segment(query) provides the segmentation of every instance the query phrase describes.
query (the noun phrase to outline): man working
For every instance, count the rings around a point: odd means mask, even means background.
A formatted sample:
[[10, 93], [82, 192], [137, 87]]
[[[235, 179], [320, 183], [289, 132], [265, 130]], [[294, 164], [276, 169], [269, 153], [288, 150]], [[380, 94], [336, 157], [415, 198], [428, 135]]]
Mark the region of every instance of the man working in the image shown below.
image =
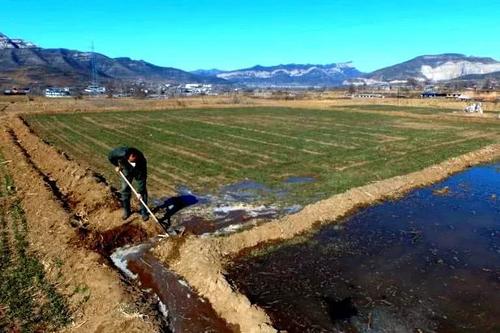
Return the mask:
[[[122, 171], [122, 172], [130, 183], [135, 179], [137, 182], [137, 191], [146, 205], [147, 205], [148, 194], [146, 186], [147, 174], [147, 162], [142, 152], [135, 148], [127, 147], [119, 147], [112, 150], [109, 154], [108, 158], [111, 163], [116, 166], [116, 172]], [[130, 197], [131, 199], [131, 189], [125, 181], [126, 180], [121, 179], [121, 200], [124, 211], [122, 219], [126, 220], [131, 214]], [[144, 221], [149, 220], [149, 215], [146, 207], [141, 204], [141, 214]]]

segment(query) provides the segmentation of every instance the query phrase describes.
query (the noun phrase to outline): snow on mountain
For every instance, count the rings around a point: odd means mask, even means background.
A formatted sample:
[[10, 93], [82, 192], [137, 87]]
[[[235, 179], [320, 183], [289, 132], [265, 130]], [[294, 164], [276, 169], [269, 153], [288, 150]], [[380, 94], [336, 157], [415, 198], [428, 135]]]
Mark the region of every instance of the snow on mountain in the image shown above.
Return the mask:
[[[173, 68], [161, 67], [142, 61], [137, 61], [127, 58], [110, 58], [96, 53], [98, 74], [104, 78], [127, 79], [168, 80], [174, 82], [188, 82], [233, 83], [257, 87], [297, 87], [355, 85], [371, 85], [404, 82], [410, 79], [421, 81], [443, 81], [466, 77], [486, 75], [500, 72], [500, 62], [492, 58], [467, 56], [455, 53], [420, 56], [405, 62], [381, 69], [368, 74], [360, 73], [350, 62], [324, 65], [294, 64], [271, 66], [256, 66], [249, 68], [231, 71], [223, 71], [216, 69], [194, 71], [190, 73]], [[72, 73], [76, 82], [89, 74], [91, 53], [60, 49], [44, 49], [22, 39], [12, 39], [0, 32], [0, 70], [21, 71], [31, 67], [31, 72], [35, 66], [40, 73], [53, 73], [45, 76], [41, 74], [37, 81], [45, 78], [56, 77], [55, 73]]]
[[64, 85], [77, 86], [88, 82], [92, 66], [91, 59], [94, 58], [97, 75], [101, 83], [120, 81], [134, 82], [139, 81], [145, 81], [168, 83], [199, 83], [226, 84], [226, 81], [215, 77], [208, 77], [200, 76], [174, 68], [157, 66], [142, 60], [134, 60], [126, 57], [116, 58], [111, 58], [99, 53], [83, 52], [61, 48], [51, 49], [40, 48], [29, 42], [19, 39], [11, 39], [0, 33], [0, 78], [6, 78], [9, 85]]
[[249, 78], [253, 77], [258, 78], [270, 78], [277, 75], [287, 75], [293, 77], [303, 76], [309, 74], [314, 71], [322, 72], [328, 75], [334, 75], [343, 73], [343, 70], [347, 68], [353, 68], [351, 64], [333, 64], [331, 65], [283, 65], [271, 67], [266, 67], [258, 66], [248, 69], [226, 72], [218, 74], [217, 76], [225, 79], [240, 78]]
[[0, 34], [0, 49], [16, 49], [33, 48], [37, 48], [37, 46], [31, 42], [20, 39], [11, 39], [5, 35], [1, 33]]
[[421, 72], [427, 79], [435, 81], [451, 80], [462, 76], [474, 74], [487, 74], [495, 72], [500, 71], [500, 62], [494, 63], [486, 63], [466, 61], [449, 61], [445, 63], [434, 68], [428, 65], [422, 65]]
[[220, 72], [216, 76], [233, 82], [256, 86], [329, 86], [340, 85], [345, 80], [362, 74], [350, 64], [352, 63], [339, 63], [341, 64], [319, 65], [303, 65], [295, 64], [272, 66], [271, 67], [257, 66], [246, 69], [232, 71]]

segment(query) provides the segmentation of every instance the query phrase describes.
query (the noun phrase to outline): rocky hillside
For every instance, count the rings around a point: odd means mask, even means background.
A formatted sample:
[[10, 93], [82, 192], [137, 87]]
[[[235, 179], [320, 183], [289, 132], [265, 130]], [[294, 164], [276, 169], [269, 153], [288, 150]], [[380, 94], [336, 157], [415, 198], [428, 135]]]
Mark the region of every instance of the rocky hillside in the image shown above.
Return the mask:
[[476, 57], [471, 57], [460, 54], [442, 54], [440, 55], [430, 55], [420, 56], [402, 63], [375, 71], [367, 75], [367, 78], [381, 81], [404, 80], [411, 78], [419, 80], [442, 81], [450, 80], [469, 75], [478, 75], [487, 74], [500, 71], [500, 63], [494, 59], [490, 58]]
[[0, 34], [0, 49], [16, 49], [33, 48], [37, 48], [37, 46], [31, 42], [25, 41], [21, 39], [11, 39], [5, 35], [1, 33]]
[[206, 71], [200, 70], [195, 72], [205, 75], [213, 76], [230, 81], [230, 82], [249, 86], [268, 87], [327, 86], [336, 86], [341, 85], [344, 80], [362, 75], [362, 73], [355, 68], [349, 63], [343, 63], [339, 64], [319, 65], [308, 65], [292, 64], [267, 67], [261, 66], [257, 66], [250, 68], [232, 71], [226, 71], [210, 70]]
[[141, 60], [133, 60], [129, 58], [111, 58], [101, 54], [64, 49], [43, 49], [29, 42], [18, 39], [11, 39], [0, 33], [0, 84], [7, 85], [64, 85], [85, 86], [90, 82], [91, 63], [93, 54], [98, 77], [101, 82], [118, 81], [139, 81], [143, 80], [170, 83], [228, 83], [224, 80], [214, 77], [200, 76], [174, 68], [157, 66]]

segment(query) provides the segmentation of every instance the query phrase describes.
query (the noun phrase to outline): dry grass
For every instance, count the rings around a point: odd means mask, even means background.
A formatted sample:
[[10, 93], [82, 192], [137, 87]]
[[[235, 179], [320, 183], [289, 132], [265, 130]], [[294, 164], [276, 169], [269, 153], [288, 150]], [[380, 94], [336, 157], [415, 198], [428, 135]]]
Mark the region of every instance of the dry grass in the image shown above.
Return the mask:
[[[398, 106], [404, 106], [425, 108], [444, 109], [450, 111], [462, 111], [467, 103], [453, 100], [437, 99], [397, 99], [393, 98], [377, 99], [351, 99], [343, 97], [344, 92], [329, 92], [325, 93], [307, 93], [303, 98], [288, 100], [276, 98], [258, 98], [242, 95], [236, 99], [232, 96], [206, 96], [160, 100], [125, 98], [87, 98], [79, 99], [71, 98], [51, 99], [43, 97], [9, 96], [0, 96], [0, 113], [26, 112], [33, 113], [61, 112], [114, 111], [141, 110], [156, 110], [188, 108], [263, 106], [282, 107], [314, 108], [327, 109], [340, 106], [371, 105]], [[486, 112], [500, 112], [500, 105], [496, 102], [484, 102], [483, 106]]]

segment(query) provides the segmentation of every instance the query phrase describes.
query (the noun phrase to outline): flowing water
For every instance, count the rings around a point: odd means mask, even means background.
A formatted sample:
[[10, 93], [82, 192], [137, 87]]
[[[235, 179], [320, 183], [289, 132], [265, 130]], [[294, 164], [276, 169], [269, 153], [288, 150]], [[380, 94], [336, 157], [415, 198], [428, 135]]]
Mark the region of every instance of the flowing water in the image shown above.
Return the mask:
[[[279, 198], [284, 199], [288, 198], [290, 189], [316, 181], [311, 177], [291, 176], [273, 188], [251, 180], [246, 180], [223, 186], [217, 193], [211, 194], [194, 193], [187, 187], [181, 187], [177, 190], [179, 195], [195, 196], [198, 201], [196, 205], [182, 210], [172, 218], [172, 224], [179, 226], [184, 226], [190, 233], [198, 235], [221, 234], [226, 234], [249, 228], [284, 215], [295, 213], [304, 208], [298, 204], [292, 204], [288, 206], [269, 204], [270, 198]], [[161, 205], [167, 198], [153, 200], [155, 205]]]
[[147, 251], [154, 245], [157, 240], [152, 240], [148, 243], [132, 247], [127, 247], [116, 250], [111, 257], [116, 266], [132, 280], [136, 280], [144, 291], [152, 293], [158, 298], [160, 310], [167, 320], [169, 329], [173, 332], [194, 332], [219, 333], [232, 332], [236, 330], [218, 317], [208, 301], [198, 296], [188, 285], [184, 280], [171, 271]]
[[[160, 310], [167, 320], [169, 329], [173, 332], [237, 332], [237, 328], [232, 327], [219, 318], [209, 303], [204, 299], [197, 296], [187, 283], [157, 260], [148, 251], [161, 239], [157, 238], [136, 246], [127, 246], [115, 249], [111, 256], [113, 262], [128, 278], [136, 281], [145, 292], [150, 292], [158, 298]], [[271, 206], [266, 206], [258, 203], [264, 196], [277, 193], [286, 195], [285, 190], [272, 190], [262, 184], [247, 180], [242, 182], [224, 186], [217, 195], [196, 195], [196, 204], [188, 208], [183, 209], [172, 218], [173, 225], [186, 227], [186, 232], [198, 235], [224, 234], [251, 227], [260, 221], [265, 221], [300, 210], [302, 206], [296, 205], [282, 208]], [[120, 229], [125, 236], [117, 237], [115, 231], [106, 238], [116, 238], [131, 242], [140, 236], [134, 237], [131, 228]], [[314, 178], [292, 177], [288, 180], [294, 184], [314, 181]], [[180, 188], [179, 195], [190, 196], [194, 194], [186, 188]], [[169, 198], [154, 200], [155, 206], [163, 206]], [[99, 249], [101, 253], [108, 254], [109, 248]], [[104, 243], [114, 248], [115, 242], [108, 241]], [[182, 243], [181, 236], [174, 239]]]

